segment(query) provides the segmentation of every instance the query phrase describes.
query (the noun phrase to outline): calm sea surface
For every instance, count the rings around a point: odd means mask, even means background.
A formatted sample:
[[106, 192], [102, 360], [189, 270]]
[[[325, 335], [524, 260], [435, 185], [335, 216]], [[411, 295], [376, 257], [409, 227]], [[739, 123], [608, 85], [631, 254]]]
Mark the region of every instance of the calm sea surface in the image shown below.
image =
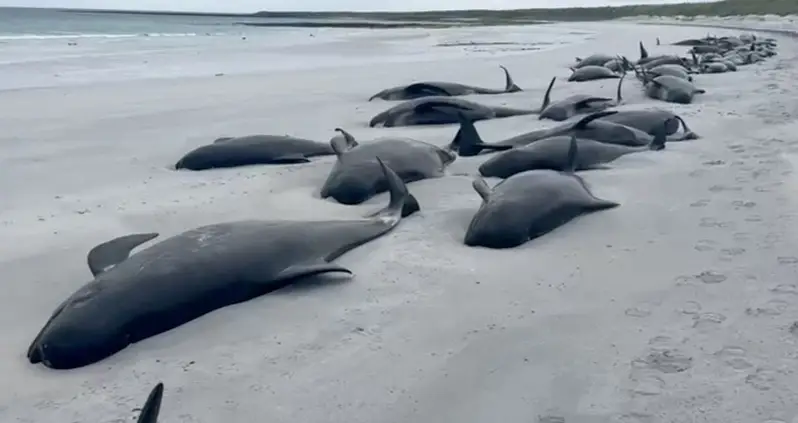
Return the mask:
[[247, 28], [236, 24], [244, 19], [231, 17], [210, 17], [108, 14], [94, 13], [77, 13], [46, 9], [0, 8], [0, 41], [4, 40], [94, 38], [116, 38], [146, 36], [183, 36], [239, 34], [247, 30]]
[[310, 69], [357, 64], [362, 67], [374, 63], [434, 60], [472, 56], [495, 57], [499, 55], [530, 54], [537, 50], [549, 49], [582, 41], [593, 34], [575, 25], [534, 25], [507, 27], [500, 30], [487, 27], [440, 29], [409, 28], [378, 30], [363, 28], [260, 27], [240, 25], [241, 22], [300, 23], [309, 19], [147, 15], [70, 12], [46, 9], [0, 8], [0, 93], [4, 90], [149, 78], [173, 78], [258, 73], [276, 70]]

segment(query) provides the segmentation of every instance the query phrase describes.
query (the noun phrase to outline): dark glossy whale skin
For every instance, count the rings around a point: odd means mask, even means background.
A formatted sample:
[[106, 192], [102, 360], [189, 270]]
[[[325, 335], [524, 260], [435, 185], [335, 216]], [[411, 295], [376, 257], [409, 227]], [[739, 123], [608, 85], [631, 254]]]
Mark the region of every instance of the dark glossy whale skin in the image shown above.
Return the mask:
[[595, 211], [619, 207], [618, 203], [598, 198], [593, 195], [582, 178], [574, 173], [578, 154], [574, 137], [568, 155], [568, 164], [565, 171], [545, 170], [532, 170], [518, 173], [502, 181], [491, 189], [480, 176], [473, 181], [473, 187], [484, 200], [469, 224], [464, 240], [465, 245], [498, 249], [517, 247], [529, 241], [544, 235], [580, 216]]
[[[333, 272], [352, 274], [350, 270], [331, 262], [344, 253], [384, 234], [396, 226], [403, 215], [410, 213], [406, 206], [415, 201], [397, 175], [386, 166], [381, 165], [390, 181], [391, 200], [389, 206], [368, 219], [343, 221], [239, 221], [202, 226], [168, 238], [126, 258], [119, 250], [118, 239], [99, 245], [89, 253], [89, 265], [96, 273], [94, 279], [80, 288], [59, 306], [30, 345], [27, 356], [31, 363], [42, 363], [53, 369], [72, 369], [95, 363], [112, 355], [131, 344], [172, 329], [222, 307], [246, 301], [288, 285], [304, 277]], [[137, 244], [153, 238], [158, 234], [129, 235], [137, 240], [125, 244], [126, 254]]]
[[264, 135], [252, 135], [240, 137], [218, 139], [213, 143], [199, 147], [184, 155], [175, 165], [175, 169], [202, 170], [217, 168], [225, 168], [261, 164], [288, 164], [309, 162], [310, 157], [330, 155], [335, 154], [329, 144], [288, 136]]
[[432, 96], [460, 96], [474, 94], [501, 94], [518, 92], [523, 90], [519, 86], [515, 84], [509, 72], [504, 66], [500, 66], [505, 75], [505, 89], [495, 89], [469, 85], [453, 82], [428, 81], [420, 82], [389, 88], [381, 91], [369, 98], [369, 102], [375, 99], [389, 100], [387, 101], [408, 100]]
[[536, 114], [540, 110], [519, 109], [497, 106], [489, 106], [456, 97], [424, 97], [406, 101], [390, 108], [374, 116], [369, 123], [370, 127], [382, 126], [387, 127], [422, 125], [433, 125], [458, 123], [457, 113], [463, 113], [470, 119], [475, 121], [489, 119], [532, 114]]
[[[455, 153], [428, 143], [408, 138], [386, 137], [358, 144], [350, 134], [338, 128], [349, 142], [333, 147], [340, 153], [320, 191], [321, 198], [331, 197], [340, 203], [350, 205], [359, 204], [388, 189], [387, 182], [375, 157], [380, 157], [407, 184], [424, 179], [444, 176], [445, 168], [457, 158]], [[330, 143], [335, 143], [338, 139], [334, 138]]]

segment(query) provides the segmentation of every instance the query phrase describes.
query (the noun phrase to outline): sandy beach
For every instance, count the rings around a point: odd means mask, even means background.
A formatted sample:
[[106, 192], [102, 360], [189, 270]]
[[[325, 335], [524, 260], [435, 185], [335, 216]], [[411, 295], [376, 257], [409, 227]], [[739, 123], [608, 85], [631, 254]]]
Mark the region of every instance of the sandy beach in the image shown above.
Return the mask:
[[[180, 46], [110, 63], [89, 40], [76, 48], [95, 52], [88, 66], [63, 51], [38, 74], [30, 63], [16, 63], [0, 84], [0, 273], [4, 289], [0, 299], [0, 422], [129, 422], [155, 382], [165, 382], [162, 422], [379, 423], [467, 423], [590, 422], [798, 423], [798, 241], [796, 237], [798, 141], [798, 42], [779, 34], [779, 56], [733, 73], [697, 76], [696, 84], [708, 92], [689, 106], [646, 100], [635, 78], [626, 78], [623, 109], [660, 107], [677, 111], [702, 138], [693, 142], [669, 143], [666, 150], [624, 156], [606, 170], [582, 173], [597, 196], [622, 203], [620, 208], [586, 216], [519, 248], [498, 251], [463, 246], [464, 231], [481, 201], [470, 183], [484, 157], [458, 158], [445, 177], [408, 184], [423, 208], [390, 233], [336, 260], [356, 273], [352, 279], [320, 286], [300, 285], [212, 313], [186, 325], [134, 345], [98, 364], [66, 372], [28, 364], [24, 352], [56, 305], [91, 278], [85, 255], [96, 244], [130, 232], [160, 232], [159, 240], [199, 225], [247, 218], [356, 219], [388, 201], [384, 193], [357, 207], [317, 198], [334, 157], [294, 166], [260, 166], [198, 172], [177, 172], [168, 168], [187, 151], [218, 137], [256, 133], [287, 134], [328, 141], [341, 126], [361, 140], [400, 134], [444, 146], [457, 127], [368, 128], [368, 119], [395, 103], [365, 100], [380, 89], [417, 80], [447, 80], [501, 88], [500, 64], [508, 67], [523, 93], [469, 98], [485, 104], [537, 108], [550, 77], [559, 76], [555, 98], [577, 93], [613, 95], [617, 80], [565, 83], [573, 58], [597, 52], [618, 53], [636, 59], [638, 39], [653, 53], [686, 51], [667, 43], [706, 35], [706, 28], [613, 23], [560, 24], [531, 27], [331, 31], [313, 30], [275, 42], [257, 37], [212, 46], [171, 39]], [[554, 124], [531, 115], [480, 122], [476, 126], [488, 142]], [[514, 42], [506, 46], [454, 45], [468, 43]], [[718, 28], [716, 35], [740, 33]]]

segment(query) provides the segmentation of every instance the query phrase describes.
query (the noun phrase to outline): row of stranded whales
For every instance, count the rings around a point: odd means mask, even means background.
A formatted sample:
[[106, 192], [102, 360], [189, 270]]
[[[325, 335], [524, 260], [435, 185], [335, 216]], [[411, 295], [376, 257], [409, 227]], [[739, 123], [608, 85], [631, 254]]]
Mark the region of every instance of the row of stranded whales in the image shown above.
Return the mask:
[[505, 75], [505, 89], [496, 89], [474, 86], [453, 82], [444, 82], [430, 81], [418, 82], [386, 89], [381, 91], [369, 98], [369, 101], [379, 99], [391, 101], [400, 100], [407, 100], [432, 96], [460, 96], [472, 94], [501, 94], [518, 92], [522, 90], [514, 81], [506, 67], [500, 66]]
[[182, 325], [214, 310], [249, 300], [289, 285], [301, 278], [330, 273], [353, 274], [351, 270], [332, 262], [339, 256], [392, 230], [402, 218], [419, 210], [419, 206], [398, 175], [379, 159], [375, 159], [381, 168], [390, 192], [390, 201], [387, 207], [360, 220], [320, 221], [262, 220], [237, 221], [202, 226], [173, 236], [130, 256], [131, 249], [156, 237], [157, 233], [127, 235], [96, 246], [88, 254], [88, 263], [94, 277], [60, 304], [28, 348], [27, 357], [31, 363], [41, 363], [53, 369], [72, 369], [95, 363], [114, 354], [132, 344]]
[[[420, 211], [419, 203], [408, 191], [406, 183], [445, 176], [447, 167], [459, 157], [489, 156], [479, 166], [471, 186], [483, 200], [464, 232], [463, 244], [473, 247], [514, 248], [552, 231], [580, 216], [621, 206], [616, 202], [596, 197], [577, 172], [609, 168], [608, 164], [628, 154], [664, 154], [667, 143], [700, 138], [677, 113], [661, 109], [619, 110], [623, 102], [621, 88], [627, 71], [633, 69], [651, 97], [682, 104], [678, 93], [693, 90], [692, 75], [703, 73], [699, 65], [712, 53], [729, 59], [733, 54], [767, 58], [775, 54], [775, 41], [741, 37], [705, 39], [700, 46], [711, 46], [708, 52], [693, 51], [689, 59], [670, 55], [650, 56], [640, 42], [641, 59], [632, 63], [623, 56], [594, 54], [576, 63], [576, 70], [594, 66], [617, 67], [619, 76], [616, 98], [577, 94], [554, 102], [550, 97], [556, 78], [551, 80], [539, 110], [486, 106], [458, 97], [476, 87], [426, 83], [449, 90], [445, 93], [396, 87], [381, 92], [390, 100], [424, 92], [374, 117], [383, 126], [454, 123], [459, 124], [448, 145], [441, 147], [411, 138], [391, 136], [361, 142], [341, 127], [328, 144], [285, 135], [256, 135], [220, 138], [183, 156], [174, 168], [197, 170], [256, 164], [288, 164], [308, 162], [312, 156], [336, 156], [319, 196], [345, 204], [359, 204], [387, 190], [389, 205], [358, 220], [317, 221], [259, 220], [224, 222], [190, 229], [132, 253], [135, 249], [160, 236], [156, 233], [138, 233], [118, 237], [91, 248], [86, 259], [93, 278], [58, 305], [28, 347], [27, 360], [55, 369], [72, 369], [98, 362], [137, 342], [175, 328], [215, 310], [261, 296], [311, 276], [354, 272], [333, 262], [336, 258], [393, 230], [403, 218]], [[532, 114], [558, 123], [493, 142], [484, 142], [476, 127], [478, 120]], [[138, 422], [156, 423], [163, 385], [155, 388]], [[519, 91], [506, 70], [508, 94]], [[504, 179], [491, 188], [484, 178]]]

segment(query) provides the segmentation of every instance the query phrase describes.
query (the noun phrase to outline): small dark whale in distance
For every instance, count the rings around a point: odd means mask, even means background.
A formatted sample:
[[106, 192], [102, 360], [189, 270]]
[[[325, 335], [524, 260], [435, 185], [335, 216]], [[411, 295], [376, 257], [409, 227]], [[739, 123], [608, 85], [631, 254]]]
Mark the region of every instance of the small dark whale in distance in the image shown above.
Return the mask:
[[290, 136], [266, 135], [251, 135], [240, 137], [225, 137], [217, 139], [213, 143], [196, 148], [182, 157], [175, 165], [175, 169], [202, 170], [217, 168], [225, 168], [259, 164], [284, 164], [307, 163], [310, 157], [331, 155], [335, 153], [328, 144]]
[[381, 91], [369, 98], [369, 101], [379, 98], [385, 100], [408, 100], [418, 98], [433, 96], [459, 96], [473, 94], [495, 94], [512, 93], [522, 91], [520, 87], [515, 84], [509, 72], [504, 66], [500, 66], [505, 75], [505, 89], [494, 89], [449, 82], [439, 82], [435, 81], [419, 82], [391, 88]]
[[424, 97], [406, 101], [390, 108], [374, 116], [369, 123], [370, 127], [380, 126], [389, 127], [420, 125], [430, 125], [458, 123], [457, 113], [462, 113], [474, 120], [482, 120], [532, 114], [537, 114], [540, 110], [519, 109], [497, 106], [484, 105], [456, 97], [438, 97]]

